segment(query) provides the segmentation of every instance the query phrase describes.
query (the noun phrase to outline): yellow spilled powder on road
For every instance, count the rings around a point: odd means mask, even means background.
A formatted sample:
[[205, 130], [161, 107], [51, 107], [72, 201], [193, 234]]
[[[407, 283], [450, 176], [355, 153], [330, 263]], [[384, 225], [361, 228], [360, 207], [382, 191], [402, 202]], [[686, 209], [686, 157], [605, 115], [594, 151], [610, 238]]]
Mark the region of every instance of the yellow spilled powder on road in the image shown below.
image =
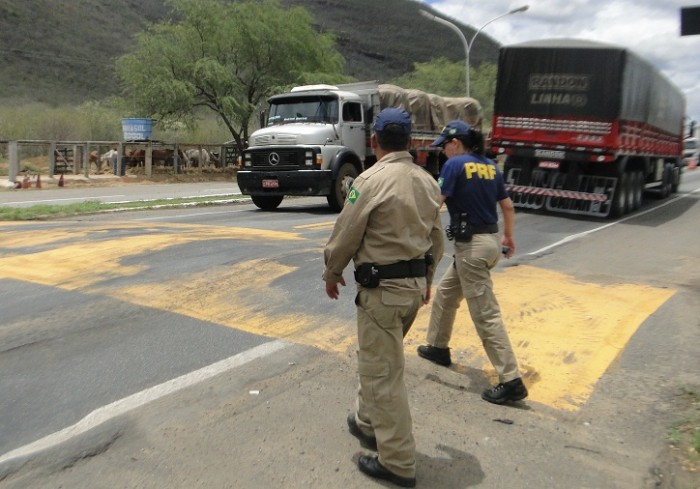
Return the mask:
[[[317, 347], [325, 350], [345, 352], [354, 342], [354, 322], [345, 320], [336, 320], [329, 317], [306, 314], [301, 306], [286, 299], [285, 290], [273, 284], [280, 278], [295, 271], [296, 267], [286, 266], [269, 259], [257, 259], [233, 264], [227, 269], [212, 270], [188, 276], [176, 281], [106, 290], [105, 294], [130, 302], [162, 309], [255, 334], [288, 340]], [[313, 300], [328, 300], [324, 291], [322, 296], [310, 298]]]
[[[296, 233], [260, 230], [247, 228], [237, 228], [176, 224], [151, 225], [118, 223], [109, 225], [78, 227], [71, 231], [65, 229], [31, 232], [11, 232], [3, 230], [2, 249], [7, 253], [30, 246], [37, 249], [30, 254], [18, 254], [0, 258], [0, 278], [11, 278], [60, 287], [69, 290], [84, 289], [88, 293], [99, 283], [110, 279], [137, 275], [144, 267], [123, 266], [123, 260], [133, 256], [165, 250], [170, 247], [193, 242], [216, 239], [263, 241], [268, 240], [294, 241], [302, 239]], [[122, 233], [120, 238], [102, 239], [109, 232], [111, 237], [116, 233]]]
[[[628, 341], [646, 319], [674, 294], [673, 290], [633, 284], [602, 285], [579, 282], [562, 273], [529, 266], [517, 266], [493, 274], [495, 289], [510, 338], [530, 393], [529, 399], [561, 409], [574, 410], [586, 402], [598, 380], [615, 359], [624, 349]], [[484, 369], [495, 383], [497, 379], [469, 316], [465, 301], [458, 312], [451, 344], [453, 359], [461, 363], [466, 361], [468, 367]], [[409, 339], [410, 344], [423, 343], [430, 312], [428, 308], [421, 311]]]
[[[272, 258], [245, 261], [165, 281], [120, 287], [105, 285], [113, 278], [132, 276], [138, 279], [146, 265], [124, 266], [125, 259], [159, 251], [181, 244], [214, 239], [304, 241], [298, 233], [180, 224], [144, 224], [119, 223], [17, 232], [14, 227], [4, 227], [0, 263], [0, 277], [108, 296], [256, 334], [293, 341], [344, 354], [352, 350], [355, 343], [355, 317], [334, 317], [333, 302], [325, 296], [319, 272], [319, 285], [310, 301], [328, 302], [328, 313], [309, 313], [282, 284], [290, 282], [279, 280], [299, 270], [296, 266], [284, 265]], [[580, 282], [562, 273], [529, 266], [516, 266], [493, 274], [496, 292], [511, 339], [530, 391], [529, 399], [561, 409], [575, 410], [587, 401], [598, 380], [622, 351], [639, 326], [676, 291], [637, 284], [594, 284]], [[457, 371], [468, 369], [483, 370], [496, 381], [464, 303], [458, 313], [451, 345]], [[406, 355], [415, 355], [415, 346], [424, 342], [430, 306], [421, 309], [413, 329], [406, 338]], [[352, 300], [355, 285], [349, 283], [342, 300]], [[316, 252], [315, 243], [307, 241], [306, 248]]]

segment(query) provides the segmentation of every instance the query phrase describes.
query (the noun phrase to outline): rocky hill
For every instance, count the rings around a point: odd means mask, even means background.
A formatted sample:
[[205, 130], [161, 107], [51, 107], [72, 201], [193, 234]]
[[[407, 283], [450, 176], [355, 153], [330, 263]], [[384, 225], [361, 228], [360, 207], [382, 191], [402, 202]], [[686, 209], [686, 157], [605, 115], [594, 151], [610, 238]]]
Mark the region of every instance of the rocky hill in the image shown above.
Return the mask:
[[[170, 14], [163, 0], [74, 0], [59, 2], [52, 0], [0, 0], [0, 57], [2, 64], [0, 71], [0, 104], [11, 102], [43, 102], [51, 104], [78, 103], [117, 94], [118, 87], [113, 68], [113, 60], [130, 49], [134, 34], [144, 30], [148, 23], [161, 21]], [[430, 9], [425, 5], [413, 0], [278, 0], [284, 6], [303, 6], [313, 13], [318, 31], [333, 31], [336, 36], [338, 49], [346, 60], [345, 72], [359, 80], [374, 79], [385, 82], [412, 70], [413, 64], [441, 56], [457, 61], [464, 59], [464, 49], [456, 34], [446, 28], [419, 15], [419, 9]], [[472, 65], [497, 61], [498, 44], [483, 33], [477, 39], [472, 54]], [[465, 34], [468, 39], [474, 30], [464, 25]]]

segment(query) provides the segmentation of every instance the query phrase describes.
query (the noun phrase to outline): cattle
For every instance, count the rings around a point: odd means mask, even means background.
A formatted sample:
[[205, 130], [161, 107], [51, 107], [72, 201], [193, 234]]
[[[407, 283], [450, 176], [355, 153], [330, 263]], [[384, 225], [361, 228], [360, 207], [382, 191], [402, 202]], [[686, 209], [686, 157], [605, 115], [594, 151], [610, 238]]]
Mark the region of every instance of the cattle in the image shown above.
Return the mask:
[[[174, 155], [175, 153], [173, 149], [152, 149], [152, 161], [154, 165], [159, 163], [165, 166], [174, 164]], [[126, 155], [125, 161], [127, 165], [134, 166], [145, 163], [146, 149], [136, 148]], [[178, 149], [178, 154], [182, 163], [189, 165], [189, 159], [183, 151]]]
[[111, 149], [99, 156], [98, 173], [101, 172], [101, 168], [103, 163], [107, 163], [108, 169], [110, 166], [116, 169], [117, 158], [118, 156], [118, 151], [115, 149]]
[[110, 149], [110, 150], [104, 153], [100, 156], [100, 161], [104, 163], [105, 162], [112, 162], [117, 158], [118, 152], [116, 149]]
[[117, 153], [116, 149], [112, 149], [100, 156], [97, 150], [90, 151], [89, 156], [89, 162], [90, 164], [94, 163], [97, 169], [98, 174], [102, 172], [102, 168], [103, 164], [111, 162], [113, 158], [116, 158]]
[[186, 155], [192, 164], [196, 164], [197, 166], [208, 166], [212, 159], [210, 152], [206, 148], [201, 148], [201, 165], [200, 164], [200, 149], [196, 149], [192, 148], [185, 151]]

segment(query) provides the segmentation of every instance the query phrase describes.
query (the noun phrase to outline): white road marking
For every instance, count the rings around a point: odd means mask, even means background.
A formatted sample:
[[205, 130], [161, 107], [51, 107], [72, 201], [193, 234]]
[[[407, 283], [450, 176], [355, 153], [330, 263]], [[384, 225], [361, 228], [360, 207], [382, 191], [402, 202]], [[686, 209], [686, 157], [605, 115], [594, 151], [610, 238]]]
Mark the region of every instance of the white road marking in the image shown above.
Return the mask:
[[118, 194], [116, 195], [95, 196], [87, 197], [64, 198], [56, 199], [48, 199], [40, 200], [24, 201], [8, 202], [0, 203], [0, 205], [25, 204], [31, 203], [54, 202], [63, 201], [90, 200], [106, 198], [123, 197], [127, 196], [123, 194]]
[[584, 232], [568, 236], [559, 241], [537, 250], [526, 254], [528, 256], [535, 256], [567, 243], [574, 241], [585, 236], [589, 235], [607, 228], [644, 215], [653, 212], [677, 201], [685, 198], [697, 192], [700, 192], [700, 187], [688, 193], [669, 200], [644, 211], [630, 215], [619, 220]]
[[289, 343], [279, 340], [268, 342], [246, 351], [171, 380], [144, 390], [122, 399], [96, 409], [75, 424], [46, 436], [36, 441], [13, 450], [0, 457], [0, 465], [14, 459], [30, 456], [46, 449], [54, 447], [116, 417], [153, 401], [186, 388], [243, 365], [251, 361], [272, 354], [291, 345]]

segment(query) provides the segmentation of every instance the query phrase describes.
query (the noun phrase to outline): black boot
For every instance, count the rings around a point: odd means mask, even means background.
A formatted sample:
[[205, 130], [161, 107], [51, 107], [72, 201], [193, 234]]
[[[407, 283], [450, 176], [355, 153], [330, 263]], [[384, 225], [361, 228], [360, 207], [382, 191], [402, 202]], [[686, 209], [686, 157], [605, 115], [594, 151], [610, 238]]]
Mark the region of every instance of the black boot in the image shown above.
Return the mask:
[[366, 434], [361, 430], [357, 424], [355, 417], [355, 413], [350, 413], [347, 417], [347, 421], [349, 432], [359, 440], [362, 447], [376, 451], [377, 451], [377, 442], [375, 437]]
[[420, 345], [417, 349], [419, 356], [435, 363], [441, 366], [449, 367], [451, 365], [450, 350], [449, 348], [440, 348], [429, 345]]
[[358, 467], [362, 472], [371, 477], [385, 480], [402, 487], [416, 487], [416, 477], [411, 478], [399, 476], [391, 472], [380, 463], [377, 456], [360, 455], [358, 462]]
[[482, 399], [495, 404], [502, 404], [509, 401], [519, 401], [524, 399], [528, 396], [528, 392], [521, 378], [518, 378], [504, 383], [500, 383], [493, 387], [486, 390], [482, 393]]

